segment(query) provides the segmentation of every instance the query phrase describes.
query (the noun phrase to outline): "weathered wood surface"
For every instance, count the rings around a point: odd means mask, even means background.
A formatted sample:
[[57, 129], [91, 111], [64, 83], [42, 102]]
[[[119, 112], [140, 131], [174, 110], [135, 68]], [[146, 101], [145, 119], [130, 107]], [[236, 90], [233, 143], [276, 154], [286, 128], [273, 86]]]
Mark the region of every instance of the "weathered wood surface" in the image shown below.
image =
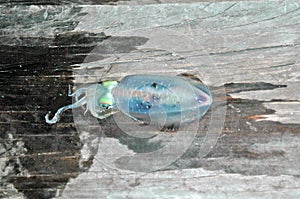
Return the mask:
[[[175, 5], [157, 4], [138, 6], [81, 6], [33, 6], [1, 7], [1, 56], [0, 75], [1, 169], [1, 197], [26, 198], [99, 198], [103, 197], [154, 198], [178, 197], [183, 198], [300, 198], [300, 116], [299, 112], [300, 42], [300, 8], [296, 1], [269, 2], [207, 2]], [[147, 173], [130, 173], [104, 166], [125, 154], [129, 155], [158, 147], [161, 140], [142, 141], [138, 139], [132, 139], [125, 135], [112, 118], [100, 122], [88, 115], [84, 116], [81, 109], [67, 112], [58, 124], [49, 125], [44, 122], [44, 114], [72, 102], [67, 96], [68, 84], [72, 84], [74, 89], [84, 83], [90, 83], [108, 79], [118, 79], [132, 73], [191, 74], [197, 76], [211, 88], [215, 98], [213, 109], [201, 120], [199, 130], [194, 141], [184, 155], [163, 170]], [[221, 131], [214, 134], [206, 134], [206, 145], [203, 139], [203, 132], [212, 127], [209, 122], [215, 122], [214, 113], [221, 119], [223, 114], [225, 121]], [[123, 167], [126, 162], [121, 159], [118, 163]], [[99, 133], [99, 124], [106, 137]], [[211, 150], [206, 146], [214, 146]], [[117, 4], [129, 3], [125, 1]]]

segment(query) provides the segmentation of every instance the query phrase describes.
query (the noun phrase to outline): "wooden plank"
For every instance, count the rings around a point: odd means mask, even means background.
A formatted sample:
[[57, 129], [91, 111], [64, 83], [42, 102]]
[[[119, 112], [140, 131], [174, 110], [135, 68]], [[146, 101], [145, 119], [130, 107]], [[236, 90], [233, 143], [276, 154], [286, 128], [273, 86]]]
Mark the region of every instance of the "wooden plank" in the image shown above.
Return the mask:
[[[257, 197], [264, 198], [276, 197], [300, 198], [300, 165], [299, 82], [299, 20], [300, 12], [298, 3], [294, 1], [274, 2], [208, 2], [185, 4], [173, 4], [133, 5], [138, 2], [117, 2], [132, 5], [115, 6], [91, 6], [87, 5], [59, 6], [32, 6], [0, 7], [1, 14], [0, 109], [1, 197], [23, 198], [120, 197], [139, 198], [143, 197], [158, 198], [176, 197], [249, 198]], [[178, 159], [174, 159], [174, 163], [158, 171], [146, 173], [131, 173], [120, 169], [132, 169], [129, 159], [124, 158], [138, 153], [155, 151], [163, 147], [177, 135], [162, 132], [157, 138], [145, 140], [129, 137], [116, 116], [99, 122], [83, 109], [66, 112], [58, 124], [49, 125], [44, 122], [44, 114], [72, 102], [68, 95], [68, 84], [72, 84], [74, 89], [85, 84], [110, 79], [119, 79], [133, 73], [155, 73], [171, 75], [186, 73], [196, 76], [208, 85], [214, 96], [213, 107], [200, 122], [195, 137], [188, 150]], [[128, 120], [125, 124], [136, 125], [133, 121]], [[223, 131], [217, 131], [220, 123]], [[194, 135], [190, 132], [185, 138]]]

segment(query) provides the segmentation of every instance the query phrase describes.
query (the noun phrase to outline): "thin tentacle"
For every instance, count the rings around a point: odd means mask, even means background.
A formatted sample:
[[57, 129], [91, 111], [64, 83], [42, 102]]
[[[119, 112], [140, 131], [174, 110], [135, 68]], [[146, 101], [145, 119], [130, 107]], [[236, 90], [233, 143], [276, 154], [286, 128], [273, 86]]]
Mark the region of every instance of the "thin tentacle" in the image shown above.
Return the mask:
[[62, 107], [57, 111], [52, 119], [49, 119], [49, 118], [50, 110], [48, 114], [46, 114], [45, 119], [48, 124], [52, 124], [57, 123], [60, 119], [63, 112], [69, 109], [77, 108], [82, 106], [87, 103], [86, 98], [86, 96], [82, 97], [79, 101], [77, 101], [73, 104], [72, 104], [65, 106]]
[[77, 90], [73, 93], [72, 92], [71, 85], [69, 85], [68, 95], [69, 97], [73, 97], [75, 98], [75, 102], [79, 101], [80, 100], [79, 97], [84, 94], [85, 94], [87, 89], [88, 89], [87, 87], [81, 88]]

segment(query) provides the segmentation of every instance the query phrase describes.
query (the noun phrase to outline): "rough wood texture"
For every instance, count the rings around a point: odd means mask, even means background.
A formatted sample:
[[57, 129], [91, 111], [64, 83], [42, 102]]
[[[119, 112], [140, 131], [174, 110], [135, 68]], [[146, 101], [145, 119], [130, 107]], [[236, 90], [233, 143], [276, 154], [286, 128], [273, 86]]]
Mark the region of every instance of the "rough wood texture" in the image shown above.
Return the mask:
[[[1, 7], [0, 107], [1, 197], [24, 198], [99, 198], [103, 197], [154, 198], [166, 198], [170, 197], [191, 198], [207, 197], [212, 198], [300, 198], [300, 116], [299, 111], [300, 55], [300, 8], [296, 1], [269, 2], [208, 2], [185, 4], [157, 4], [133, 6], [127, 5], [118, 6], [60, 5]], [[67, 95], [69, 83], [74, 89], [84, 83], [90, 83], [108, 79], [119, 79], [131, 73], [156, 73], [176, 75], [187, 73], [198, 77], [213, 91], [214, 105], [209, 113], [200, 121], [198, 131], [188, 150], [172, 164], [159, 171], [147, 173], [134, 173], [106, 167], [114, 161], [121, 169], [131, 165], [121, 156], [156, 150], [172, 139], [174, 134], [167, 133], [156, 139], [140, 140], [126, 135], [114, 117], [99, 122], [89, 114], [83, 115], [83, 109], [66, 112], [58, 124], [49, 125], [44, 122], [44, 114], [72, 102]], [[214, 125], [215, 118], [226, 119], [219, 133]], [[211, 128], [215, 128], [215, 134], [204, 134]], [[115, 4], [131, 3], [123, 1]]]

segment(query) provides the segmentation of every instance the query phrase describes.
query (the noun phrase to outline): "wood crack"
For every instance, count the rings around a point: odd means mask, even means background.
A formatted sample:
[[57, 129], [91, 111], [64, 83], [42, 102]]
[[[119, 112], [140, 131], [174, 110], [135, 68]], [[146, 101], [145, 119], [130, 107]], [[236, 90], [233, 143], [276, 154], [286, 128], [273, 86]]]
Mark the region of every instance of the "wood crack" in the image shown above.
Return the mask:
[[288, 12], [284, 13], [280, 15], [275, 16], [261, 20], [256, 21], [249, 23], [232, 26], [224, 27], [221, 29], [224, 29], [237, 28], [246, 26], [256, 24], [267, 21], [270, 21], [274, 19], [282, 17], [297, 11], [300, 10], [300, 8], [299, 8], [292, 10]]

